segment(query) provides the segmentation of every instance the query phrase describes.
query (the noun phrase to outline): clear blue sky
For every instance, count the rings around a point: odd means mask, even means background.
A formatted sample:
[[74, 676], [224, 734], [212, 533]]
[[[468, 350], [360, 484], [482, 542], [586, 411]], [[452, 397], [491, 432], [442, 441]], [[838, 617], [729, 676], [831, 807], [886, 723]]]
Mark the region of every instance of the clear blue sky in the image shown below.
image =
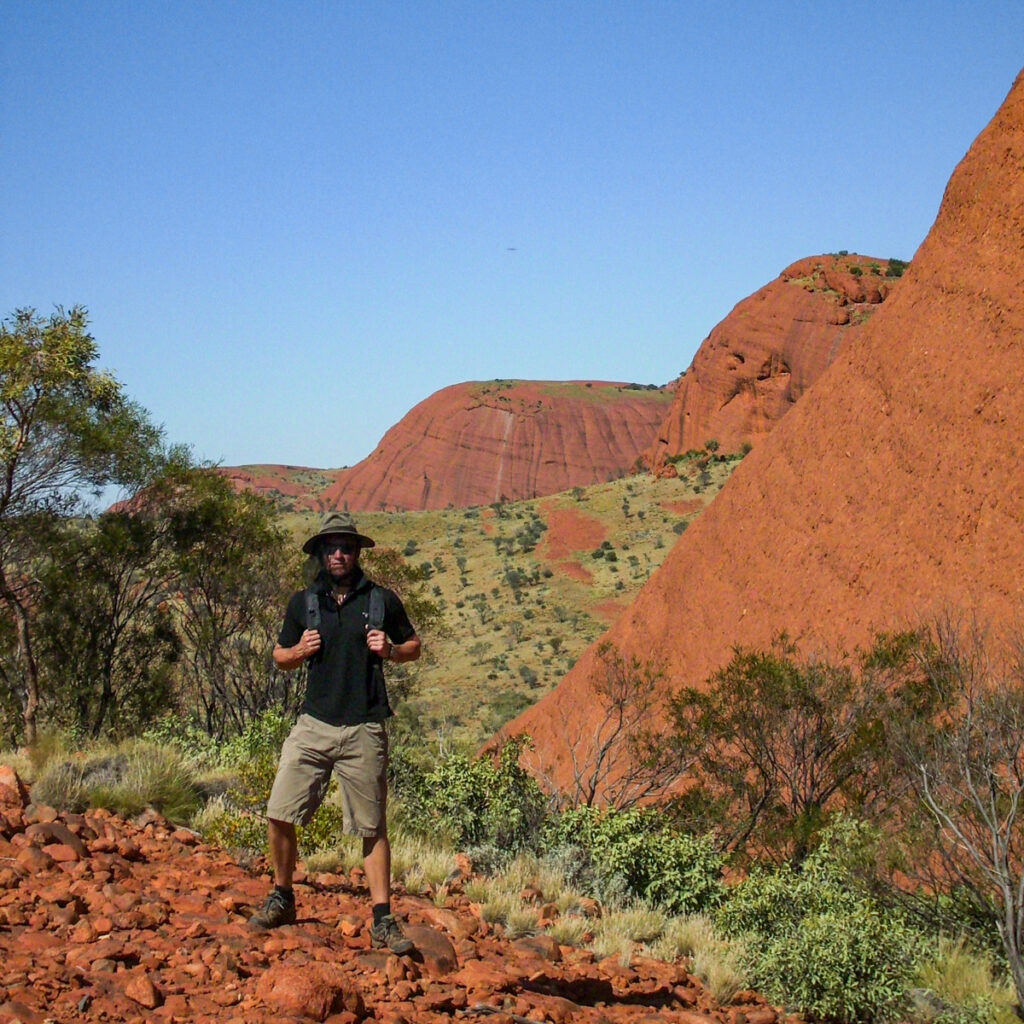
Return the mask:
[[648, 0], [236, 2], [52, 2], [0, 0], [0, 310], [87, 305], [103, 362], [175, 441], [191, 443], [198, 456], [231, 464], [266, 461], [336, 468], [366, 457], [385, 430], [436, 389], [464, 380], [593, 378], [664, 384], [685, 369], [703, 338], [734, 304], [800, 257], [840, 249], [909, 259], [929, 230], [950, 173], [1001, 103], [1024, 62], [1024, 4], [1019, 0], [888, 2], [652, 2]]

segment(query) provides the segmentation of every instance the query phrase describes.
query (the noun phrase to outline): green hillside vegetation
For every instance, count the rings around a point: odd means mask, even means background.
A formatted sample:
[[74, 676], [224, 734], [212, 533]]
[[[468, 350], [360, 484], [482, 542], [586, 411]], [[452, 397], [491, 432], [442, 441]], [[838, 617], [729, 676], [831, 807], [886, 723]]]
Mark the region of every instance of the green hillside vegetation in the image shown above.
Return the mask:
[[[739, 455], [719, 455], [704, 451], [677, 463], [678, 477], [657, 478], [645, 473], [544, 498], [465, 509], [358, 514], [358, 525], [381, 545], [396, 550], [425, 583], [427, 595], [441, 607], [443, 626], [423, 664], [417, 667], [414, 693], [395, 710], [439, 744], [475, 749], [500, 726], [555, 687], [585, 648], [598, 638], [654, 572], [687, 525], [714, 496], [738, 462]], [[564, 511], [587, 518], [589, 529], [602, 536], [592, 544], [552, 553], [548, 522]], [[283, 522], [297, 541], [315, 531], [320, 514], [286, 515]]]

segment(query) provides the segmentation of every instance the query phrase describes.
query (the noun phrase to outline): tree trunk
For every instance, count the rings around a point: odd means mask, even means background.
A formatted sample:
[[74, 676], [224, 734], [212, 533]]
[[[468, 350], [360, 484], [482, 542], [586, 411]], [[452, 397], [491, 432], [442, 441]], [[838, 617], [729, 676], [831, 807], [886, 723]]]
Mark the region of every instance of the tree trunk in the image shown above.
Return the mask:
[[37, 714], [39, 702], [38, 672], [32, 649], [28, 615], [27, 611], [10, 586], [2, 566], [0, 566], [0, 596], [12, 610], [15, 621], [19, 656], [24, 668], [25, 680], [25, 690], [23, 698], [22, 709], [26, 745], [33, 746], [37, 738]]

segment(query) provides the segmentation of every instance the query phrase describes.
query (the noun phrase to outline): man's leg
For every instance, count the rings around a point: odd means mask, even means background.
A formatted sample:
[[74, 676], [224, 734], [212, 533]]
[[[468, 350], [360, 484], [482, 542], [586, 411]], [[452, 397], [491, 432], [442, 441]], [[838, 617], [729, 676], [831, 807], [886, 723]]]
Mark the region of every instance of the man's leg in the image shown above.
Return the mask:
[[390, 903], [390, 846], [387, 834], [378, 836], [364, 837], [362, 841], [364, 867], [372, 903], [376, 905]]
[[268, 844], [273, 867], [275, 884], [284, 889], [291, 889], [293, 875], [297, 859], [297, 840], [296, 825], [270, 818], [268, 822]]
[[257, 911], [249, 920], [249, 927], [258, 930], [277, 927], [281, 925], [294, 923], [296, 919], [295, 899], [292, 889], [292, 880], [297, 858], [297, 832], [294, 824], [268, 817], [268, 842], [273, 868], [275, 885], [261, 910]]

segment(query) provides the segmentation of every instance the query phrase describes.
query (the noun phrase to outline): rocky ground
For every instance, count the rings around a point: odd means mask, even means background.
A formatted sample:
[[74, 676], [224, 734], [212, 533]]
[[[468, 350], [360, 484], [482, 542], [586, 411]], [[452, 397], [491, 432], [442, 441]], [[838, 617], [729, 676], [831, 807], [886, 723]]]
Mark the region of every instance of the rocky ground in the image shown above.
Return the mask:
[[369, 948], [367, 894], [360, 874], [303, 876], [297, 885], [299, 921], [271, 932], [253, 932], [246, 923], [269, 889], [264, 865], [243, 866], [189, 830], [175, 827], [151, 811], [131, 823], [99, 810], [75, 815], [36, 805], [11, 768], [0, 770], [0, 1024], [54, 1021], [281, 1022], [313, 1020], [352, 1024], [360, 1020], [423, 1022], [455, 1017], [500, 1022], [661, 1022], [743, 1024], [774, 1024], [780, 1015], [753, 993], [740, 993], [729, 1007], [717, 1006], [685, 966], [635, 958], [628, 967], [541, 936], [512, 941], [481, 920], [455, 882], [445, 907], [398, 891], [393, 906], [418, 948], [411, 956], [397, 957]]

